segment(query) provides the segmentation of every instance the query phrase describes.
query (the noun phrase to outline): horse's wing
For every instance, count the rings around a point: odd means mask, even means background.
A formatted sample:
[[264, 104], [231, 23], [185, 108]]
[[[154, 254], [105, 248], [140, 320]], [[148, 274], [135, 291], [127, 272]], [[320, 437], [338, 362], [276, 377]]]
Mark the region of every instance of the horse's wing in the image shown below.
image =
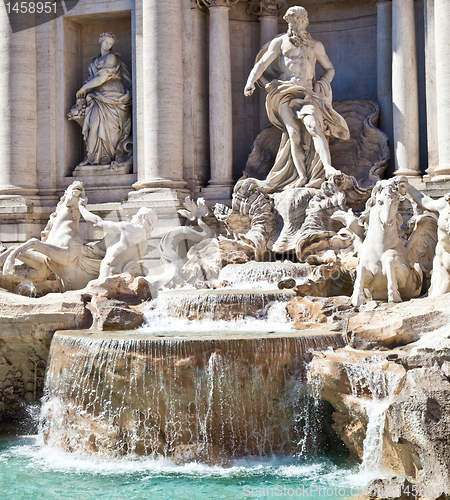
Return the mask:
[[419, 263], [424, 271], [431, 271], [433, 259], [435, 254], [435, 249], [437, 241], [437, 215], [430, 212], [426, 212], [423, 214], [416, 217], [414, 228], [406, 244], [406, 248], [408, 253], [408, 258], [411, 264]]
[[351, 208], [347, 212], [340, 210], [335, 211], [331, 216], [331, 219], [336, 220], [342, 223], [346, 229], [348, 229], [351, 234], [354, 235], [354, 239], [355, 249], [358, 251], [360, 245], [361, 245], [365, 238], [364, 229], [359, 223], [359, 218], [353, 212]]

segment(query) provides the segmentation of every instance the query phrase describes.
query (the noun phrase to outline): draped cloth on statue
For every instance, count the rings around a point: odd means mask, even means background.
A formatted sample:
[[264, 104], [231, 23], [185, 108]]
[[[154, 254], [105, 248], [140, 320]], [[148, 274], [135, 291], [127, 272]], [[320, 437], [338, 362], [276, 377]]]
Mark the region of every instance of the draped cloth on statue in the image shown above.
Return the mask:
[[[305, 164], [308, 181], [304, 187], [309, 188], [319, 188], [325, 179], [325, 172], [320, 157], [315, 151], [312, 138], [303, 123], [303, 118], [308, 115], [315, 117], [326, 137], [333, 136], [344, 140], [350, 137], [349, 129], [343, 117], [332, 108], [332, 95], [331, 86], [327, 80], [320, 79], [314, 83], [316, 90], [320, 89], [320, 94], [290, 81], [282, 81], [278, 79], [282, 72], [279, 64], [279, 60], [275, 60], [269, 67], [258, 82], [259, 85], [264, 86], [267, 92], [266, 107], [269, 119], [272, 124], [283, 131], [280, 146], [273, 166], [265, 181], [256, 181], [259, 186], [269, 193], [278, 192], [293, 185], [299, 178], [292, 156], [290, 140], [280, 112], [282, 106], [288, 103], [294, 115], [299, 121], [300, 127], [301, 145], [305, 155]], [[261, 58], [266, 51], [269, 43], [258, 53], [257, 60]]]
[[120, 161], [130, 153], [125, 150], [127, 141], [131, 134], [131, 103], [132, 99], [131, 90], [131, 77], [119, 54], [115, 53], [118, 63], [114, 68], [103, 68], [97, 56], [90, 64], [88, 81], [97, 76], [106, 76], [106, 81], [87, 94], [86, 99], [87, 104], [82, 132], [85, 140], [87, 153], [86, 160], [93, 165], [105, 165], [115, 161]]

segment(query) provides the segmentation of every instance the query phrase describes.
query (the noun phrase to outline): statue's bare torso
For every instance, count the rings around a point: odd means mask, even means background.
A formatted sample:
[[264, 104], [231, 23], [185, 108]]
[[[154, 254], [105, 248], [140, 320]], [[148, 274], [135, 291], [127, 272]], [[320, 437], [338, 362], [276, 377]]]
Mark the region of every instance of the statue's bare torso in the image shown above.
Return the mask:
[[317, 59], [316, 54], [316, 43], [313, 39], [308, 40], [306, 44], [296, 48], [290, 41], [287, 34], [281, 37], [279, 42], [280, 66], [282, 72], [280, 76], [280, 80], [290, 82], [304, 87], [313, 91], [313, 82], [315, 78], [315, 67]]

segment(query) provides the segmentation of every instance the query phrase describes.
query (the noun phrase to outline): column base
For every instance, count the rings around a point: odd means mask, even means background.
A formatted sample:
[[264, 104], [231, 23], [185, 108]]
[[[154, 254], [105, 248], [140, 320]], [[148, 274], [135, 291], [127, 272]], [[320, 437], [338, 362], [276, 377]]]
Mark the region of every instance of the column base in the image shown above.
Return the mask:
[[231, 199], [234, 183], [219, 183], [215, 184], [211, 183], [206, 187], [201, 189], [200, 194], [209, 202], [216, 201], [223, 203]]
[[406, 169], [401, 169], [403, 170], [398, 170], [394, 172], [394, 175], [397, 176], [405, 176], [410, 178], [415, 177], [421, 177], [422, 175], [421, 171]]
[[450, 180], [450, 165], [444, 165], [436, 168], [434, 171], [433, 177], [431, 178], [431, 182], [442, 181]]

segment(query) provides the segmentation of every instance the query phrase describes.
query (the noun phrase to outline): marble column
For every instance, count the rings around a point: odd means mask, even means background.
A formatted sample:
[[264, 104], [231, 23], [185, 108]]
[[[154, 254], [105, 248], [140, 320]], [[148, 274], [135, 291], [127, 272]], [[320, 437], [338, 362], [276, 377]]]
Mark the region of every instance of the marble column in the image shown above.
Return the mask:
[[0, 52], [1, 56], [0, 71], [0, 101], [2, 105], [2, 110], [0, 114], [0, 146], [1, 152], [0, 175], [0, 204], [26, 205], [30, 203], [37, 204], [30, 198], [37, 194], [36, 155], [36, 113], [37, 109], [36, 88], [36, 36], [35, 27], [13, 34], [9, 22], [5, 7], [3, 2], [0, 6]]
[[425, 67], [426, 89], [426, 110], [427, 132], [428, 166], [427, 173], [432, 178], [436, 169], [439, 164], [438, 141], [437, 109], [436, 86], [436, 57], [435, 34], [434, 0], [424, 0], [425, 42]]
[[139, 150], [137, 182], [132, 186], [139, 190], [139, 194], [129, 193], [133, 196], [156, 192], [166, 188], [177, 190], [186, 186], [183, 176], [183, 81], [181, 0], [143, 0], [142, 5], [142, 48], [141, 61], [143, 68], [139, 102], [143, 103], [139, 141], [143, 143]]
[[201, 0], [209, 9], [210, 20], [209, 29], [209, 96], [210, 150], [211, 177], [207, 187], [201, 191], [207, 199], [212, 200], [227, 199], [231, 198], [231, 192], [233, 184], [232, 171], [232, 100], [231, 77], [230, 41], [229, 26], [229, 7], [239, 0]]
[[[260, 26], [260, 46], [261, 48], [277, 36], [279, 32], [278, 27], [278, 18], [280, 11], [287, 7], [287, 0], [249, 0], [247, 4], [247, 12], [256, 16], [259, 18]], [[266, 128], [269, 123], [265, 106], [266, 98], [266, 93], [264, 89], [259, 91], [260, 109], [260, 131]]]
[[419, 161], [419, 121], [418, 98], [417, 62], [416, 49], [414, 0], [392, 0], [392, 90], [393, 112], [394, 143], [396, 175], [402, 175], [413, 177], [421, 175]]
[[378, 0], [377, 4], [377, 99], [380, 109], [379, 127], [388, 136], [390, 148], [392, 165], [394, 163], [393, 132], [392, 109], [392, 0]]
[[434, 0], [435, 35], [436, 73], [437, 124], [439, 164], [434, 173], [433, 180], [446, 180], [450, 179], [450, 4], [449, 0]]

